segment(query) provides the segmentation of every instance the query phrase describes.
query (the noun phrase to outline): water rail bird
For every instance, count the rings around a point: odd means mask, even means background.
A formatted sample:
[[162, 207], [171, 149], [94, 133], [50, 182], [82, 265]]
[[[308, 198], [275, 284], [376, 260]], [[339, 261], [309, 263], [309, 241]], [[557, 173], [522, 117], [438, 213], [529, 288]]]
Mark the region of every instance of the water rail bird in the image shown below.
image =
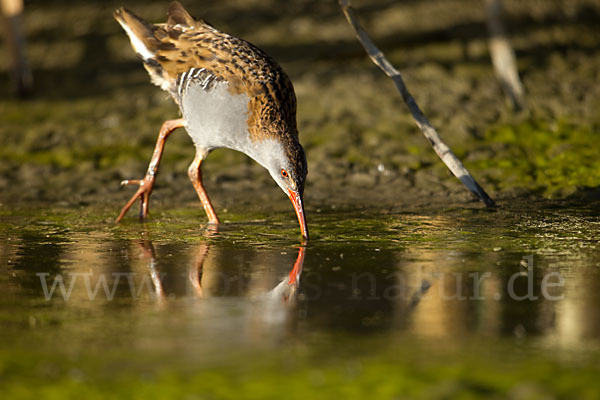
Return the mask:
[[188, 174], [201, 201], [210, 223], [217, 224], [219, 220], [203, 185], [201, 165], [211, 151], [218, 148], [227, 148], [243, 152], [267, 169], [271, 176], [292, 202], [299, 222], [302, 236], [308, 238], [303, 202], [303, 195], [307, 171], [305, 152], [299, 142], [296, 120], [296, 97], [291, 81], [279, 65], [267, 54], [249, 42], [220, 31], [202, 20], [192, 18], [178, 1], [169, 5], [166, 23], [152, 25], [123, 7], [115, 11], [114, 16], [129, 37], [133, 48], [141, 59], [153, 83], [169, 93], [181, 110], [182, 118], [164, 121], [144, 179], [123, 181], [122, 185], [138, 185], [138, 190], [125, 205], [117, 218], [118, 223], [137, 199], [141, 200], [140, 219], [147, 216], [149, 199], [167, 137], [177, 128], [185, 127], [196, 148], [195, 157], [188, 170]]

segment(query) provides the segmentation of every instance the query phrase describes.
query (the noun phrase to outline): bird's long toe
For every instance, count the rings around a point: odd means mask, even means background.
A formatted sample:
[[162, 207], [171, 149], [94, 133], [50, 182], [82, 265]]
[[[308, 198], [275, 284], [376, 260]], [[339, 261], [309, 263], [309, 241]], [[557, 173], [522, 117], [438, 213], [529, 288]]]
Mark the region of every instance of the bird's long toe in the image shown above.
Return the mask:
[[122, 186], [131, 185], [135, 185], [140, 186], [136, 192], [129, 200], [122, 209], [116, 220], [117, 223], [121, 221], [125, 215], [136, 201], [140, 199], [141, 203], [139, 217], [141, 221], [147, 217], [149, 208], [149, 201], [150, 195], [153, 189], [154, 181], [153, 177], [146, 176], [143, 180], [123, 180], [121, 183]]

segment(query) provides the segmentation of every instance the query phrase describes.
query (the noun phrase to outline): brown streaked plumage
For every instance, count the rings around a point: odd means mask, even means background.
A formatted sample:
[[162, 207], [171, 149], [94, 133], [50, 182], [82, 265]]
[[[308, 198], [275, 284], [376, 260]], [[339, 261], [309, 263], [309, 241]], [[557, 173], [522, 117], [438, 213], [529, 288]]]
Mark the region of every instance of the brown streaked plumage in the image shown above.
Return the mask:
[[183, 119], [167, 121], [161, 130], [155, 151], [145, 178], [140, 181], [125, 181], [125, 184], [139, 184], [140, 188], [123, 209], [117, 220], [119, 221], [138, 198], [142, 200], [141, 218], [147, 215], [148, 202], [166, 138], [176, 128], [185, 126], [196, 146], [196, 157], [188, 172], [211, 222], [219, 222], [202, 184], [201, 163], [214, 148], [225, 147], [244, 152], [268, 169], [272, 177], [293, 202], [301, 227], [303, 236], [307, 236], [302, 200], [306, 173], [306, 161], [302, 147], [299, 143], [296, 121], [296, 100], [292, 82], [272, 58], [255, 46], [243, 40], [219, 31], [203, 21], [192, 18], [178, 2], [172, 2], [168, 10], [168, 18], [165, 24], [152, 25], [122, 7], [114, 15], [130, 38], [133, 47], [140, 57], [154, 84], [169, 92], [182, 111]]

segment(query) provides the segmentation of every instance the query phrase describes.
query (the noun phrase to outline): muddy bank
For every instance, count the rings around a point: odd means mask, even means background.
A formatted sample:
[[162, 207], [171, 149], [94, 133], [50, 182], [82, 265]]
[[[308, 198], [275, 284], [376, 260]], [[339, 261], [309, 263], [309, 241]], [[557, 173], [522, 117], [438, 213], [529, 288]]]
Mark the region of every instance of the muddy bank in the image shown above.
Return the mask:
[[[393, 3], [372, 0], [355, 3], [366, 28], [403, 74], [408, 86], [428, 118], [488, 192], [501, 202], [531, 198], [597, 201], [600, 182], [599, 105], [600, 48], [600, 4], [585, 0], [526, 3], [506, 0], [508, 24], [528, 98], [529, 111], [514, 115], [506, 104], [489, 63], [483, 9], [479, 0], [430, 1]], [[177, 109], [160, 89], [153, 87], [111, 14], [113, 9], [124, 4], [153, 22], [163, 21], [166, 2], [115, 1], [78, 4], [62, 1], [28, 3], [25, 25], [36, 84], [35, 98], [19, 102], [9, 97], [6, 59], [1, 62], [0, 91], [0, 200], [4, 205], [47, 202], [69, 205], [114, 205], [117, 209], [133, 192], [119, 187], [120, 180], [143, 176], [161, 121], [178, 116]], [[306, 1], [280, 2], [233, 1], [187, 5], [195, 16], [201, 16], [223, 30], [248, 39], [271, 53], [289, 74], [297, 91], [300, 138], [307, 151], [309, 166], [306, 200], [309, 211], [323, 206], [355, 204], [367, 207], [421, 209], [445, 207], [480, 207], [442, 165], [416, 127], [391, 82], [367, 60], [334, 2]], [[264, 170], [241, 154], [219, 149], [205, 162], [206, 185], [217, 207], [269, 205], [285, 208], [290, 206]], [[185, 171], [195, 152], [183, 130], [169, 140], [151, 207], [200, 206]]]

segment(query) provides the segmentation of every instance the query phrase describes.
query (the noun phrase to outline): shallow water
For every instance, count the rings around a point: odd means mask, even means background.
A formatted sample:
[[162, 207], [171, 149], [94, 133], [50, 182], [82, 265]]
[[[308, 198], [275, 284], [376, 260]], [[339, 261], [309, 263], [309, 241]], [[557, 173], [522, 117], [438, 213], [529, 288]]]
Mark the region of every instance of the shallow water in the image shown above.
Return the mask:
[[[329, 360], [351, 349], [353, 357], [367, 350], [369, 354], [385, 354], [400, 343], [404, 350], [424, 345], [428, 360], [440, 356], [431, 346], [462, 349], [468, 345], [472, 354], [482, 351], [482, 364], [509, 354], [522, 355], [525, 342], [534, 355], [546, 357], [549, 349], [571, 359], [583, 359], [597, 351], [600, 335], [600, 250], [597, 239], [600, 229], [600, 215], [593, 209], [570, 210], [557, 207], [522, 211], [449, 210], [426, 214], [380, 214], [357, 210], [320, 210], [309, 215], [313, 238], [305, 245], [295, 241], [297, 228], [287, 212], [244, 223], [244, 215], [230, 215], [230, 221], [215, 229], [199, 225], [200, 214], [189, 215], [179, 209], [157, 215], [144, 225], [131, 220], [114, 226], [110, 211], [5, 209], [0, 220], [0, 338], [7, 349], [2, 376], [11, 377], [6, 362], [16, 356], [29, 360], [20, 367], [40, 377], [82, 375], [113, 376], [115, 363], [147, 372], [184, 365], [209, 367], [233, 359], [236, 365], [250, 368], [260, 357], [298, 349]], [[489, 353], [492, 342], [498, 348]]]
[[[304, 332], [407, 332], [414, 336], [454, 338], [466, 335], [489, 335], [497, 337], [532, 336], [558, 342], [570, 348], [599, 338], [600, 320], [593, 311], [600, 303], [600, 253], [597, 241], [600, 219], [592, 210], [550, 209], [517, 213], [468, 210], [449, 211], [433, 215], [377, 215], [366, 212], [320, 212], [310, 216], [314, 239], [307, 244], [294, 243], [294, 228], [283, 214], [270, 221], [228, 223], [218, 228], [194, 227], [195, 222], [168, 216], [157, 217], [153, 223], [116, 226], [102, 219], [72, 222], [73, 215], [63, 212], [61, 220], [51, 220], [50, 213], [26, 216], [26, 212], [3, 212], [0, 263], [3, 277], [0, 292], [5, 340], [23, 340], [30, 332], [48, 330], [79, 342], [79, 333], [100, 326], [125, 339], [149, 331], [150, 341], [171, 340], [170, 333], [177, 326], [179, 339], [210, 340], [210, 347], [269, 345]], [[177, 237], [177, 226], [185, 236]]]

